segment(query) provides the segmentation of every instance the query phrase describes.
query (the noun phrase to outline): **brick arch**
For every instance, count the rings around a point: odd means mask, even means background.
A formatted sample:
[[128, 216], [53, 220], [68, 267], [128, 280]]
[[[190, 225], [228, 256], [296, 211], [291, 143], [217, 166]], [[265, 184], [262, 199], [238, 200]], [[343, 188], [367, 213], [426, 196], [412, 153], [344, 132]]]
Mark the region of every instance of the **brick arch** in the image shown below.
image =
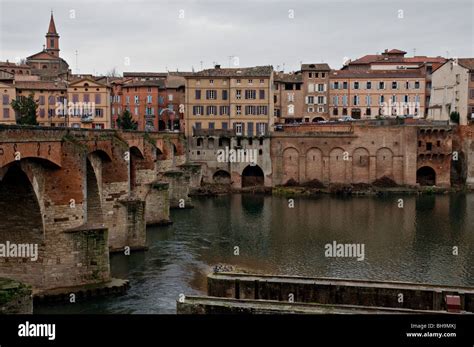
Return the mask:
[[381, 147], [383, 148], [378, 149], [376, 153], [376, 177], [377, 179], [381, 177], [386, 176], [393, 179], [394, 178], [393, 165], [393, 154], [392, 150], [386, 147]]
[[330, 183], [341, 183], [346, 182], [346, 171], [345, 169], [347, 161], [343, 160], [344, 152], [344, 148], [336, 147], [331, 149], [329, 153], [329, 179]]
[[296, 182], [300, 182], [299, 161], [299, 152], [296, 148], [292, 147], [288, 147], [284, 149], [282, 154], [283, 166], [283, 183], [287, 183], [291, 179], [295, 180]]
[[312, 147], [307, 150], [306, 155], [306, 180], [309, 181], [316, 179], [323, 182], [323, 155], [322, 150], [316, 147]]
[[369, 183], [370, 179], [370, 155], [368, 149], [364, 147], [358, 147], [353, 151], [352, 158], [352, 183]]

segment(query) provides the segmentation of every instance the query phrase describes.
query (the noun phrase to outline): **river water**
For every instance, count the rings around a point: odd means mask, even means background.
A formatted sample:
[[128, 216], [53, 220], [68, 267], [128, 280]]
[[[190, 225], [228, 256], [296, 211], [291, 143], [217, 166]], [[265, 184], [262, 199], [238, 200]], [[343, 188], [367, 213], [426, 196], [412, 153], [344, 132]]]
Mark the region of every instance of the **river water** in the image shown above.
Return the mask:
[[[230, 264], [250, 272], [291, 275], [333, 277], [355, 279], [395, 280], [447, 285], [474, 286], [474, 199], [474, 194], [454, 194], [450, 195], [424, 196], [349, 197], [343, 198], [325, 195], [315, 198], [295, 198], [293, 209], [286, 198], [256, 195], [236, 195], [211, 198], [193, 198], [195, 209], [173, 210], [170, 216], [175, 223], [171, 226], [149, 228], [147, 232], [149, 251], [133, 253], [129, 256], [118, 254], [111, 256], [111, 268], [113, 277], [130, 279], [131, 288], [126, 296], [92, 300], [85, 303], [35, 307], [35, 313], [176, 313], [176, 300], [180, 294], [205, 294], [207, 273], [218, 263]], [[365, 260], [359, 261], [355, 258], [325, 257], [325, 244], [339, 243], [364, 244]]]

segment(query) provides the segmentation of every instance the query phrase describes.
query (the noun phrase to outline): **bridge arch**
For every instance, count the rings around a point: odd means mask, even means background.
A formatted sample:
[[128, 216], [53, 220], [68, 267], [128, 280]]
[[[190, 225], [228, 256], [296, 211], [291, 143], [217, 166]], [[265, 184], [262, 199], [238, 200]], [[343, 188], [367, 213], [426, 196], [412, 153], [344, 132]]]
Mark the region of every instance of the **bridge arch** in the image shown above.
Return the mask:
[[345, 168], [346, 164], [345, 155], [347, 155], [343, 149], [339, 147], [335, 147], [330, 151], [329, 156], [329, 179], [331, 183], [342, 183], [346, 181], [346, 177]]
[[369, 170], [370, 172], [370, 155], [368, 150], [364, 147], [360, 147], [355, 149], [352, 155], [352, 183], [369, 183], [370, 179]]
[[306, 153], [306, 180], [309, 181], [315, 180], [323, 181], [322, 169], [323, 171], [323, 155], [320, 149], [316, 147], [313, 147], [308, 149]]

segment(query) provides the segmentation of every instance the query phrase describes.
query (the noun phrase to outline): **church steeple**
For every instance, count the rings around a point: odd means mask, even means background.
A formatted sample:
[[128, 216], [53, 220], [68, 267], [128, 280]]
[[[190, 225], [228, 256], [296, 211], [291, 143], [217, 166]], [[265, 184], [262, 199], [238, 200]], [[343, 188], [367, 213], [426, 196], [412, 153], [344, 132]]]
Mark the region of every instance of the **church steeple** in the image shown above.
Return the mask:
[[59, 36], [56, 30], [53, 14], [52, 10], [51, 12], [51, 16], [48, 31], [46, 35], [46, 51], [54, 55], [54, 56], [59, 57]]

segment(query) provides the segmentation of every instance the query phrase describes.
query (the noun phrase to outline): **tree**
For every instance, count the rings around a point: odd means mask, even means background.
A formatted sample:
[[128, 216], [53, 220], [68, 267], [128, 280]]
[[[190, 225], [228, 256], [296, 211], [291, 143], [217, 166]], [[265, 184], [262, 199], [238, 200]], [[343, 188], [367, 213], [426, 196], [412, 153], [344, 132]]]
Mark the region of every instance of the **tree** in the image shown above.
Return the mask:
[[108, 71], [105, 75], [107, 77], [121, 77], [119, 72], [118, 72], [116, 67], [114, 67]]
[[11, 103], [12, 108], [16, 111], [17, 115], [17, 119], [16, 120], [17, 124], [24, 125], [38, 125], [37, 121], [36, 116], [38, 105], [34, 98], [34, 93], [32, 93], [27, 97], [21, 97], [17, 100], [13, 100]]
[[132, 116], [129, 110], [125, 109], [122, 114], [123, 115], [118, 116], [117, 121], [117, 125], [120, 129], [127, 130], [137, 130], [138, 126], [137, 122], [133, 120]]
[[459, 112], [454, 111], [450, 113], [450, 118], [453, 123], [459, 124], [460, 119], [460, 115]]

